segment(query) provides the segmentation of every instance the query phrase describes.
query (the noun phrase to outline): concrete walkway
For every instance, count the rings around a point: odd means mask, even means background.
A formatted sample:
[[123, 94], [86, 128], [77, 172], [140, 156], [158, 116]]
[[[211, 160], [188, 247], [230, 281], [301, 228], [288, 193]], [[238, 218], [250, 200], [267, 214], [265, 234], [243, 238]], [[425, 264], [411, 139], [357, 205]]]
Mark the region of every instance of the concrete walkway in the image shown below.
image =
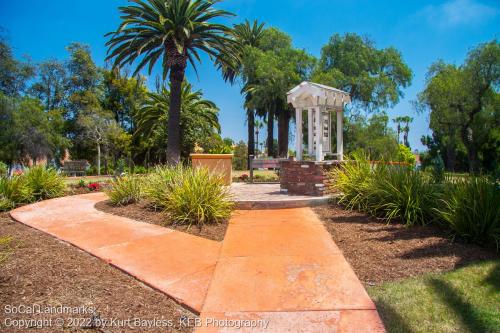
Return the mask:
[[[43, 231], [72, 244], [104, 260], [168, 295], [200, 314], [203, 325], [196, 332], [385, 332], [373, 303], [342, 254], [312, 210], [308, 208], [236, 211], [231, 219], [224, 241], [219, 243], [169, 229], [107, 214], [94, 209], [95, 203], [106, 199], [102, 192], [50, 200], [19, 208], [11, 212], [11, 216], [18, 221]], [[255, 328], [235, 328], [237, 324], [258, 324]]]

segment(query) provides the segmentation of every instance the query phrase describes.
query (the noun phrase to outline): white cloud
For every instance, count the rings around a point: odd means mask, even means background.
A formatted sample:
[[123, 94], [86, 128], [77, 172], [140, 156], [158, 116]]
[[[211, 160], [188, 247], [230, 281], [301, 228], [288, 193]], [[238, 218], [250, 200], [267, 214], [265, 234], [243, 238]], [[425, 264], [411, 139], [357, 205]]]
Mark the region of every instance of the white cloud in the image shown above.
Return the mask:
[[494, 17], [498, 14], [499, 10], [500, 9], [480, 3], [473, 0], [451, 0], [439, 5], [429, 5], [425, 7], [417, 13], [417, 17], [420, 18], [424, 17], [429, 23], [441, 27], [451, 27], [461, 25], [469, 25], [483, 22]]

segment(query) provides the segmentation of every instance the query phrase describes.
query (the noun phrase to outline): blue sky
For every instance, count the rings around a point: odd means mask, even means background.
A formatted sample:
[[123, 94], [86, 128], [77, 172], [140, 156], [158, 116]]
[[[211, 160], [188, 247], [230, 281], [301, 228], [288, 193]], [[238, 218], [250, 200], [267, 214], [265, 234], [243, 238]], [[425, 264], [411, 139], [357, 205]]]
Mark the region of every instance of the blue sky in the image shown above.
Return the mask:
[[[391, 118], [400, 115], [410, 115], [416, 118], [409, 135], [412, 148], [422, 149], [420, 137], [429, 132], [427, 115], [416, 115], [410, 103], [423, 88], [426, 72], [431, 63], [439, 59], [458, 64], [462, 63], [468, 51], [475, 46], [499, 36], [500, 28], [500, 2], [477, 0], [424, 1], [300, 0], [227, 0], [218, 5], [238, 15], [229, 22], [236, 23], [248, 19], [257, 19], [284, 31], [292, 36], [295, 47], [302, 48], [316, 56], [320, 55], [321, 48], [333, 33], [355, 32], [372, 38], [378, 47], [394, 46], [401, 51], [404, 59], [414, 72], [413, 84], [404, 91], [405, 96], [398, 105], [388, 111]], [[50, 58], [67, 59], [65, 48], [70, 42], [82, 42], [90, 45], [93, 57], [98, 65], [103, 65], [106, 50], [104, 34], [115, 29], [119, 22], [117, 6], [127, 4], [126, 0], [52, 0], [48, 1], [32, 0], [0, 0], [0, 26], [6, 29], [9, 40], [17, 56], [29, 55], [35, 63]], [[202, 89], [206, 97], [214, 101], [221, 110], [220, 117], [224, 135], [237, 140], [246, 139], [245, 119], [239, 85], [231, 86], [223, 81], [208, 60], [204, 60], [198, 68], [199, 80], [192, 70], [188, 70], [188, 78], [197, 89]], [[151, 87], [155, 79], [150, 79]]]

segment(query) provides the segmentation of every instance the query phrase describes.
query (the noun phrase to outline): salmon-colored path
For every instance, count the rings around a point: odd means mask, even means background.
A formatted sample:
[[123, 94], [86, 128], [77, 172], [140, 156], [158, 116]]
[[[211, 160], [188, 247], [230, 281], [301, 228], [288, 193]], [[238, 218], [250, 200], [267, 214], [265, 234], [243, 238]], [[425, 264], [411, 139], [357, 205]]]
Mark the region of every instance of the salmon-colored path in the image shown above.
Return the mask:
[[[102, 259], [173, 298], [200, 314], [202, 326], [196, 332], [385, 332], [373, 302], [314, 212], [308, 208], [236, 211], [231, 219], [223, 242], [216, 242], [158, 226], [108, 214], [94, 209], [95, 203], [108, 199], [102, 192], [44, 201], [15, 209], [10, 213], [14, 219], [74, 245]], [[236, 326], [243, 325], [258, 325], [252, 328]]]

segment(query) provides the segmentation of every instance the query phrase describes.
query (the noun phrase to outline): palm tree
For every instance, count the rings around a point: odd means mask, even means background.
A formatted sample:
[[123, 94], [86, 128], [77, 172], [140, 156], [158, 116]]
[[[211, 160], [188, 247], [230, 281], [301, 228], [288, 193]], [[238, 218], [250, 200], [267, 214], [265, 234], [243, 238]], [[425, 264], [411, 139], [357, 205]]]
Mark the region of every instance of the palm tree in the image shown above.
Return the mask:
[[180, 121], [182, 84], [188, 62], [196, 69], [195, 61], [200, 61], [200, 52], [206, 53], [219, 68], [230, 68], [233, 64], [225, 59], [233, 59], [231, 54], [235, 53], [235, 44], [230, 35], [231, 29], [225, 25], [211, 22], [217, 18], [233, 16], [235, 14], [222, 10], [217, 10], [212, 6], [219, 1], [197, 0], [131, 0], [134, 5], [119, 8], [122, 21], [117, 30], [106, 35], [111, 39], [105, 44], [109, 47], [107, 60], [114, 59], [113, 67], [120, 67], [131, 64], [135, 61], [139, 61], [134, 73], [136, 75], [147, 66], [149, 75], [158, 60], [162, 58], [163, 81], [169, 75], [171, 93], [169, 99], [167, 161], [172, 164], [178, 163], [180, 158]]
[[[184, 81], [181, 87], [181, 107], [179, 128], [181, 133], [188, 131], [199, 131], [201, 126], [209, 132], [220, 133], [220, 126], [218, 118], [218, 109], [215, 104], [211, 101], [203, 99], [203, 95], [201, 91], [192, 91], [192, 85]], [[134, 133], [134, 137], [150, 138], [161, 130], [169, 120], [171, 93], [165, 86], [162, 86], [157, 93], [150, 92], [146, 94], [146, 98], [143, 106], [134, 115], [134, 119], [137, 125], [137, 129]], [[190, 142], [185, 145], [187, 150], [192, 146], [195, 142]], [[169, 131], [166, 135], [170, 135]]]
[[[241, 76], [244, 87], [252, 84], [255, 80], [252, 71], [245, 70], [243, 64], [249, 48], [254, 48], [258, 47], [264, 31], [264, 24], [254, 20], [252, 24], [247, 20], [244, 21], [246, 22], [234, 25], [233, 30], [234, 38], [241, 48], [237, 61], [238, 67], [237, 71], [235, 75]], [[247, 118], [248, 134], [248, 156], [255, 155], [255, 129], [254, 131], [255, 123], [255, 109], [248, 107], [251, 99], [251, 94], [246, 92], [247, 88], [243, 88], [241, 92], [245, 94], [245, 104]]]
[[257, 119], [254, 123], [255, 128], [256, 144], [256, 146], [255, 144], [257, 151], [259, 148], [259, 135], [260, 131], [264, 126], [265, 121], [261, 121]]

